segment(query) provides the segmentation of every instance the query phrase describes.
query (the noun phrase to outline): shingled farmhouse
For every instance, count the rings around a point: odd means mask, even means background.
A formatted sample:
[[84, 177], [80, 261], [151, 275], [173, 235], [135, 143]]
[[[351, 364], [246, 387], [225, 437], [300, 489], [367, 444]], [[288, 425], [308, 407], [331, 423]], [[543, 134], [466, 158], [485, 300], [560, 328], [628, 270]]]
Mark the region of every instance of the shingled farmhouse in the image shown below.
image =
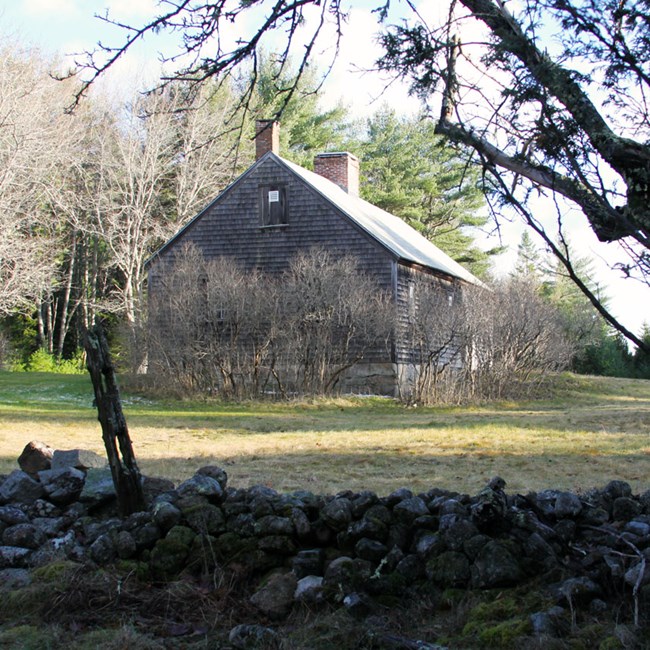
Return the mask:
[[149, 262], [150, 299], [155, 299], [155, 289], [160, 274], [165, 272], [188, 243], [194, 245], [207, 260], [222, 257], [234, 259], [242, 268], [275, 274], [283, 272], [297, 253], [319, 247], [334, 256], [353, 255], [360, 270], [374, 278], [379, 286], [390, 292], [396, 311], [396, 323], [390, 344], [367, 355], [347, 376], [347, 387], [356, 391], [395, 394], [412, 372], [413, 352], [410, 348], [406, 330], [419, 284], [435, 285], [447, 295], [450, 303], [468, 286], [482, 284], [473, 275], [399, 218], [359, 198], [359, 160], [350, 153], [324, 153], [315, 157], [313, 173], [279, 156], [279, 124], [271, 121], [258, 121], [255, 163], [159, 249]]

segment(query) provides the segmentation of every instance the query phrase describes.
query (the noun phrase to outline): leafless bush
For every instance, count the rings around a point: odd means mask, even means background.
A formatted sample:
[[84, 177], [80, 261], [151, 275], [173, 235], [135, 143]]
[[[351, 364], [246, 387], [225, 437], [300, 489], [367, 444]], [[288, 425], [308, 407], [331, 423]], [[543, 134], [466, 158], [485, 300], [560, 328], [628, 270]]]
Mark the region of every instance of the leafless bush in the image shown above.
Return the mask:
[[197, 248], [187, 247], [172, 267], [162, 268], [151, 290], [149, 320], [150, 371], [153, 375], [174, 383], [187, 392], [219, 393], [227, 397], [242, 397], [260, 392], [273, 377], [273, 353], [271, 343], [275, 325], [276, 297], [274, 287], [256, 272], [245, 273], [231, 260], [222, 259], [206, 262]]
[[151, 289], [149, 324], [150, 371], [155, 375], [173, 382], [186, 392], [218, 392], [227, 397], [255, 396], [268, 390], [281, 393], [318, 394], [332, 392], [345, 371], [364, 358], [369, 350], [386, 345], [390, 329], [389, 302], [350, 259], [334, 259], [320, 249], [298, 256], [285, 274], [275, 279], [257, 272], [244, 272], [233, 261], [224, 258], [206, 262], [196, 248], [187, 248], [172, 267], [160, 270]]
[[323, 249], [316, 248], [295, 257], [280, 284], [283, 326], [277, 344], [281, 351], [287, 388], [302, 394], [328, 394], [335, 390], [345, 372], [373, 353], [385, 359], [389, 337], [393, 327], [393, 309], [387, 294], [381, 291], [373, 280], [359, 270], [355, 260], [349, 257], [335, 258]]
[[549, 372], [566, 368], [574, 351], [565, 334], [561, 314], [538, 294], [534, 286], [525, 280], [515, 279], [497, 285], [493, 289], [466, 287], [462, 294], [452, 294], [433, 284], [420, 289], [410, 332], [415, 351], [412, 366], [412, 389], [409, 398], [420, 403], [458, 402], [514, 397], [531, 388]]
[[516, 395], [532, 386], [547, 373], [565, 368], [570, 361], [573, 351], [572, 346], [566, 336], [561, 315], [557, 309], [539, 295], [534, 284], [524, 279], [512, 279], [495, 286], [493, 291], [481, 290], [472, 292], [466, 301], [466, 315], [467, 331], [465, 335], [468, 345], [463, 372], [468, 396], [486, 399], [497, 399]]
[[410, 300], [405, 344], [412, 349], [407, 389], [402, 396], [404, 400], [413, 403], [433, 403], [457, 401], [460, 391], [458, 384], [462, 378], [457, 371], [462, 366], [464, 355], [463, 342], [463, 334], [465, 326], [465, 311], [460, 299], [460, 290], [432, 278], [429, 282], [422, 281], [415, 285]]

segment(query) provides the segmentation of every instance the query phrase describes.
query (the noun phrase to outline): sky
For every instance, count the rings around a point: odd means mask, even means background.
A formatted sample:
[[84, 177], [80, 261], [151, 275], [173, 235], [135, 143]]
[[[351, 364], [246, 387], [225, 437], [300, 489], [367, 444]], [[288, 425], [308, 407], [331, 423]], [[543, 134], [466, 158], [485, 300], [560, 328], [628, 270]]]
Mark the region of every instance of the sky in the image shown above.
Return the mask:
[[[0, 0], [0, 33], [12, 37], [19, 42], [39, 47], [46, 55], [72, 62], [74, 54], [93, 49], [99, 40], [112, 45], [119, 44], [124, 36], [118, 29], [95, 17], [107, 13], [125, 22], [139, 23], [156, 13], [157, 0]], [[386, 102], [402, 113], [414, 113], [419, 107], [415, 98], [409, 96], [406, 83], [393, 83], [386, 89], [386, 80], [374, 73], [362, 72], [372, 67], [379, 53], [375, 38], [377, 23], [370, 10], [377, 4], [366, 0], [358, 0], [350, 14], [346, 34], [354, 36], [344, 38], [338, 59], [324, 87], [324, 106], [334, 105], [343, 97], [356, 117], [368, 116]], [[650, 289], [640, 283], [623, 279], [609, 266], [617, 257], [617, 244], [601, 245], [586, 224], [585, 218], [576, 211], [568, 211], [566, 217], [570, 223], [570, 237], [579, 254], [593, 260], [596, 282], [605, 289], [612, 312], [631, 330], [639, 334], [644, 322], [650, 323]], [[102, 83], [122, 88], [144, 83], [153, 83], [159, 74], [158, 49], [172, 43], [159, 38], [144, 42], [129, 52]], [[501, 237], [508, 250], [497, 265], [497, 273], [507, 273], [512, 267], [516, 258], [516, 249], [524, 228], [522, 224], [515, 221], [501, 228]], [[318, 52], [317, 63], [324, 65], [329, 58], [326, 40], [323, 51]], [[498, 240], [486, 235], [480, 243], [487, 249], [499, 244]], [[541, 202], [536, 209], [543, 215], [547, 209], [550, 216], [553, 211]], [[240, 35], [234, 32], [228, 37], [235, 38]]]

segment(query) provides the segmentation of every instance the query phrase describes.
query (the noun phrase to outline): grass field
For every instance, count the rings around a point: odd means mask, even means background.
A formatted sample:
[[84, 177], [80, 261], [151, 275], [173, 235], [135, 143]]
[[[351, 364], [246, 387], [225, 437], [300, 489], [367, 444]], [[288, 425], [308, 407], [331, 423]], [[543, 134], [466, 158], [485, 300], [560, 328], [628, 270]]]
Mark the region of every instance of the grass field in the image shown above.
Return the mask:
[[[582, 490], [616, 478], [628, 481], [636, 493], [650, 489], [650, 381], [563, 376], [557, 379], [554, 399], [466, 408], [406, 408], [389, 399], [357, 398], [288, 403], [260, 402], [230, 404], [149, 399], [123, 392], [124, 409], [140, 467], [145, 474], [169, 477], [179, 482], [204, 464], [217, 464], [227, 469], [232, 486], [264, 484], [283, 492], [302, 489], [329, 494], [345, 489], [371, 489], [383, 495], [402, 485], [418, 491], [439, 487], [475, 493], [495, 474], [504, 477], [509, 492], [556, 488]], [[0, 372], [0, 474], [17, 468], [16, 459], [29, 440], [39, 440], [57, 449], [87, 448], [104, 454], [100, 428], [92, 402], [92, 390], [88, 376]]]

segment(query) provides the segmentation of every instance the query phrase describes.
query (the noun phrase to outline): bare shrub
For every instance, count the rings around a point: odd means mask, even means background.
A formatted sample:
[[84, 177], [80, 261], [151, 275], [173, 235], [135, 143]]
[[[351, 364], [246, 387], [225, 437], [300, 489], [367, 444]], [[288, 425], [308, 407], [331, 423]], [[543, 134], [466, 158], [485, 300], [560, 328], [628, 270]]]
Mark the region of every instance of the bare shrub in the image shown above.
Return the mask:
[[206, 262], [197, 248], [187, 247], [173, 265], [159, 270], [150, 292], [149, 339], [151, 372], [186, 392], [218, 393], [229, 398], [252, 396], [265, 392], [320, 394], [334, 392], [343, 373], [379, 347], [384, 354], [391, 327], [391, 307], [387, 298], [366, 275], [362, 274], [350, 258], [334, 259], [320, 249], [297, 256], [286, 273], [276, 279], [255, 271], [244, 272], [234, 261], [223, 258]]
[[244, 273], [233, 260], [222, 259], [206, 262], [196, 247], [185, 247], [175, 264], [161, 269], [150, 295], [149, 327], [150, 369], [153, 374], [176, 384], [178, 388], [187, 392], [219, 393], [229, 398], [242, 397], [260, 392], [272, 377], [273, 366], [271, 344], [275, 320], [275, 290], [268, 281], [255, 272]]
[[565, 334], [562, 316], [554, 306], [540, 296], [534, 284], [524, 278], [518, 278], [497, 284], [493, 291], [477, 290], [469, 293], [465, 302], [466, 324], [465, 338], [467, 345], [463, 370], [465, 389], [469, 397], [478, 397], [482, 399], [495, 399], [516, 396], [529, 389], [547, 373], [568, 367], [574, 349]]
[[278, 346], [281, 350], [287, 388], [302, 394], [326, 394], [334, 391], [345, 372], [361, 361], [375, 355], [385, 359], [389, 337], [393, 328], [393, 307], [387, 294], [380, 290], [372, 278], [360, 271], [355, 260], [350, 257], [335, 258], [322, 248], [315, 248], [296, 256], [281, 281], [279, 291], [283, 326], [279, 332]]
[[432, 283], [418, 287], [416, 308], [410, 324], [409, 334], [414, 351], [412, 360], [411, 387], [408, 400], [420, 403], [461, 402], [519, 396], [534, 387], [548, 372], [566, 368], [574, 350], [566, 335], [561, 313], [538, 294], [534, 285], [524, 279], [513, 279], [499, 284], [492, 289], [472, 287], [453, 293]]
[[462, 391], [458, 385], [462, 377], [457, 371], [462, 366], [464, 355], [463, 342], [463, 334], [465, 326], [465, 312], [459, 289], [432, 278], [428, 281], [422, 281], [415, 285], [409, 308], [407, 332], [405, 333], [407, 345], [412, 349], [408, 388], [401, 399], [413, 403], [433, 403], [457, 401]]

